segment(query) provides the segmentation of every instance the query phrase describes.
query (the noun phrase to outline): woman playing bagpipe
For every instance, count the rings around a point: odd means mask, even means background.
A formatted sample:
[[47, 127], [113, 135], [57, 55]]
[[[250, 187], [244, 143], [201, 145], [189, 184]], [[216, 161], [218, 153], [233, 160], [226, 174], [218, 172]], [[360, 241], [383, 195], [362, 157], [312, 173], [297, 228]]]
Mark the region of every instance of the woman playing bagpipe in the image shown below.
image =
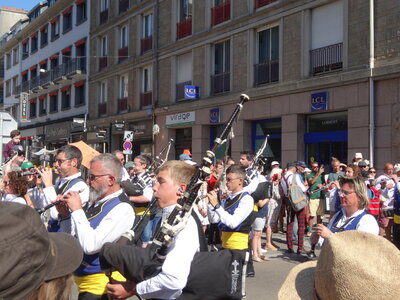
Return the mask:
[[224, 136], [229, 130], [242, 107], [243, 103], [249, 99], [246, 95], [242, 95], [241, 100], [233, 114], [217, 139], [213, 148], [207, 154], [200, 167], [193, 167], [183, 162], [173, 161], [167, 162], [159, 168], [156, 177], [156, 182], [153, 188], [159, 205], [163, 210], [163, 223], [155, 235], [153, 242], [148, 248], [141, 248], [117, 243], [104, 245], [100, 254], [101, 268], [107, 272], [113, 269], [120, 271], [129, 281], [125, 282], [117, 282], [110, 278], [110, 283], [107, 285], [109, 296], [120, 299], [135, 295], [149, 299], [241, 299], [244, 295], [244, 282], [248, 255], [244, 251], [236, 250], [225, 250], [217, 252], [207, 252], [207, 247], [201, 225], [196, 215], [191, 211], [197, 197], [199, 188], [206, 177], [210, 175], [210, 166], [216, 149]]

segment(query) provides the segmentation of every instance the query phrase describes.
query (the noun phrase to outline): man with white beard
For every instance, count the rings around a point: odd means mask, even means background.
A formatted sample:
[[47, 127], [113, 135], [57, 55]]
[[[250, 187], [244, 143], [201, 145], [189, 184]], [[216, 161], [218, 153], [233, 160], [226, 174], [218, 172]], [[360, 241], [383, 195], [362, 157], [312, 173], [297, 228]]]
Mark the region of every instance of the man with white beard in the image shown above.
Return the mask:
[[[61, 220], [71, 219], [71, 222], [65, 222], [61, 221], [61, 227], [62, 231], [71, 233], [72, 235], [76, 236], [84, 252], [84, 257], [81, 266], [74, 272], [75, 278], [79, 291], [79, 299], [107, 299], [106, 290], [106, 285], [109, 280], [107, 276], [101, 272], [98, 255], [101, 248], [106, 242], [116, 242], [121, 236], [124, 233], [131, 229], [134, 222], [135, 216], [132, 206], [128, 203], [120, 201], [119, 196], [123, 193], [120, 184], [123, 172], [122, 170], [123, 166], [115, 156], [110, 154], [101, 154], [90, 161], [90, 167], [87, 181], [90, 187], [89, 200], [88, 204], [83, 209], [78, 192], [68, 192], [65, 196], [60, 196], [61, 204], [57, 206]], [[121, 274], [114, 272], [112, 277], [117, 280], [125, 281]]]

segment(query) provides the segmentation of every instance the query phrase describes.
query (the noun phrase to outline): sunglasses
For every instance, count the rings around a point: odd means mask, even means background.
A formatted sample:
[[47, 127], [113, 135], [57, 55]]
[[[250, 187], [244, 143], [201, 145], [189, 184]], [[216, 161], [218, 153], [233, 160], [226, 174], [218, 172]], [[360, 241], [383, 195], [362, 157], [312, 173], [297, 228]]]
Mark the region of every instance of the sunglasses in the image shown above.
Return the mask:
[[347, 196], [353, 193], [355, 193], [355, 191], [348, 191], [341, 189], [339, 189], [338, 192], [340, 194]]

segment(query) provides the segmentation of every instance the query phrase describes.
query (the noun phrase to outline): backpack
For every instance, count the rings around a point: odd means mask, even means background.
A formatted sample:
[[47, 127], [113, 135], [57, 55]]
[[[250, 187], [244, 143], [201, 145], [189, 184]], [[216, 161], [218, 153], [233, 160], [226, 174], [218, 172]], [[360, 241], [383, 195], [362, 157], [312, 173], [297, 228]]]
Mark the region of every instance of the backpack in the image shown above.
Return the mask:
[[306, 195], [298, 185], [297, 185], [295, 176], [299, 176], [298, 174], [294, 174], [293, 177], [292, 182], [288, 189], [288, 194], [289, 202], [295, 212], [299, 211], [308, 205], [308, 199]]

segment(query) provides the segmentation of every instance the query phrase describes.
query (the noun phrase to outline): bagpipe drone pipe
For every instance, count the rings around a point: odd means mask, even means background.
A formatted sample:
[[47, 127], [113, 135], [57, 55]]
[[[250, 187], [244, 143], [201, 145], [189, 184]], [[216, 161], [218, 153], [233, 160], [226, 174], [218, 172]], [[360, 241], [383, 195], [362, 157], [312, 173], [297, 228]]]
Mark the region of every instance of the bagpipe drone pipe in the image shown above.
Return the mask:
[[[163, 222], [154, 237], [152, 244], [145, 248], [125, 244], [121, 244], [122, 240], [117, 243], [106, 243], [102, 248], [100, 254], [100, 262], [102, 270], [109, 274], [114, 270], [118, 270], [126, 279], [137, 283], [153, 277], [160, 273], [162, 265], [168, 252], [169, 247], [178, 233], [184, 228], [191, 214], [192, 206], [195, 202], [200, 187], [205, 178], [211, 174], [210, 167], [215, 156], [214, 152], [221, 144], [224, 138], [228, 134], [244, 103], [250, 99], [247, 95], [241, 94], [240, 100], [230, 118], [214, 142], [212, 149], [207, 151], [201, 165], [197, 167], [183, 195], [172, 212]], [[225, 249], [217, 252], [200, 252], [196, 253], [192, 262], [187, 284], [179, 299], [240, 299], [244, 296], [246, 272], [249, 255], [247, 251]], [[127, 243], [132, 237], [128, 233], [125, 237]]]

